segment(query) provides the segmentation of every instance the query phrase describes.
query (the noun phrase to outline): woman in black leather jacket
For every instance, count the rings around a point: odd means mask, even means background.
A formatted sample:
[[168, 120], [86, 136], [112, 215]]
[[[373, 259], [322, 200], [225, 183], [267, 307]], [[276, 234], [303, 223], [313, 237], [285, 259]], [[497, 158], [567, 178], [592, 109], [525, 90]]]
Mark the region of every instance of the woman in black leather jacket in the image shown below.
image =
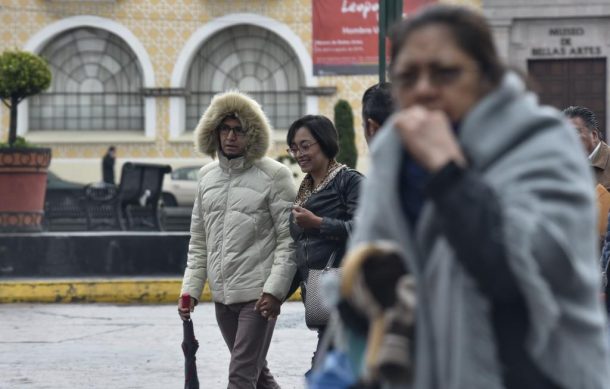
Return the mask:
[[[359, 188], [363, 176], [359, 172], [339, 163], [335, 159], [339, 149], [337, 131], [331, 121], [326, 117], [317, 115], [306, 115], [293, 123], [288, 131], [287, 140], [289, 153], [295, 158], [301, 169], [306, 175], [300, 186], [290, 219], [290, 233], [296, 244], [296, 258], [302, 280], [306, 280], [309, 269], [323, 269], [333, 254], [335, 259], [333, 267], [339, 267], [345, 251], [348, 238], [352, 229], [352, 221], [358, 204]], [[318, 338], [321, 338], [325, 327], [318, 328]], [[306, 300], [307, 291], [302, 289]]]

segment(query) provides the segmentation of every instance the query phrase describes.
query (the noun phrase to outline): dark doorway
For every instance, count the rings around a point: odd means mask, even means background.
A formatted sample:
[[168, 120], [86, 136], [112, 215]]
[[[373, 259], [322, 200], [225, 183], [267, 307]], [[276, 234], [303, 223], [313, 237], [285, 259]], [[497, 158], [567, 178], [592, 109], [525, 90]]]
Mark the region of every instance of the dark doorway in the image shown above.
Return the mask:
[[529, 76], [533, 79], [535, 88], [538, 93], [542, 103], [553, 106], [561, 110], [571, 105], [575, 105], [587, 107], [595, 113], [599, 123], [602, 136], [606, 139], [606, 58], [591, 58], [589, 59], [543, 60], [528, 60], [528, 66]]

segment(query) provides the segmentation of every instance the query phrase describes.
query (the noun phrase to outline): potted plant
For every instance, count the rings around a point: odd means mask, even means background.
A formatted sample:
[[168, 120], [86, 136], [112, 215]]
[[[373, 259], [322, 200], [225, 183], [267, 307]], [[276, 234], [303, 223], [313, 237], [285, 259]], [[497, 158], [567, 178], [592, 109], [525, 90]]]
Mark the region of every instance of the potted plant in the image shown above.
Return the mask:
[[34, 54], [17, 50], [3, 52], [0, 56], [0, 98], [10, 111], [10, 120], [7, 143], [0, 143], [0, 231], [8, 232], [41, 231], [43, 213], [47, 171], [51, 158], [51, 150], [47, 148], [39, 148], [29, 145], [23, 138], [17, 137], [17, 107], [19, 103], [29, 96], [37, 94], [49, 87], [51, 80], [51, 72], [46, 62], [40, 57]]

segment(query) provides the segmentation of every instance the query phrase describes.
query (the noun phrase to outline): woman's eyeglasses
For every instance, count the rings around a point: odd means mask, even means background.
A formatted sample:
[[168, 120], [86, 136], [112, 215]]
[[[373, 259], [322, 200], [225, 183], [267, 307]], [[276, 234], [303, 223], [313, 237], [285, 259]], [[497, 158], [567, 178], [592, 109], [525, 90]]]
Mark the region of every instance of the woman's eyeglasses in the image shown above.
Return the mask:
[[300, 150], [301, 154], [303, 154], [307, 153], [310, 148], [313, 145], [318, 143], [314, 141], [315, 142], [304, 142], [299, 145], [293, 145], [289, 148], [286, 151], [294, 158], [296, 158], [297, 154]]
[[233, 132], [236, 136], [241, 137], [245, 136], [246, 132], [247, 132], [243, 127], [239, 126], [231, 127], [225, 124], [221, 124], [218, 128], [219, 133], [223, 136], [228, 136], [231, 131], [233, 131]]
[[395, 75], [391, 80], [401, 87], [411, 88], [415, 87], [423, 73], [427, 73], [428, 80], [432, 86], [437, 87], [445, 86], [456, 82], [463, 74], [473, 70], [463, 68], [458, 66], [432, 66], [426, 71], [422, 71], [419, 69], [412, 69], [401, 72]]

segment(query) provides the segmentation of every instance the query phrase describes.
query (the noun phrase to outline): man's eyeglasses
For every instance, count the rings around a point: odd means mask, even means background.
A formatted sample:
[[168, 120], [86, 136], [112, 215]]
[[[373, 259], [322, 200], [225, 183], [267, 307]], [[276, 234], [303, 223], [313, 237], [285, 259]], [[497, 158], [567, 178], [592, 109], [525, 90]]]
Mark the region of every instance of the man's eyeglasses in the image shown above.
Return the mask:
[[410, 69], [396, 74], [392, 79], [393, 82], [402, 87], [413, 88], [419, 81], [423, 74], [427, 76], [430, 84], [435, 87], [440, 87], [451, 84], [458, 80], [462, 75], [471, 70], [456, 66], [432, 66], [424, 71], [420, 69]]
[[239, 126], [231, 127], [225, 124], [221, 124], [218, 128], [219, 133], [223, 136], [228, 136], [231, 131], [233, 131], [233, 132], [236, 136], [241, 137], [245, 136], [246, 132], [247, 132], [243, 127]]
[[286, 150], [292, 157], [296, 158], [297, 154], [300, 150], [301, 154], [303, 154], [307, 153], [310, 148], [315, 144], [317, 144], [317, 142], [313, 141], [315, 142], [304, 142], [299, 145], [294, 144], [291, 147]]

